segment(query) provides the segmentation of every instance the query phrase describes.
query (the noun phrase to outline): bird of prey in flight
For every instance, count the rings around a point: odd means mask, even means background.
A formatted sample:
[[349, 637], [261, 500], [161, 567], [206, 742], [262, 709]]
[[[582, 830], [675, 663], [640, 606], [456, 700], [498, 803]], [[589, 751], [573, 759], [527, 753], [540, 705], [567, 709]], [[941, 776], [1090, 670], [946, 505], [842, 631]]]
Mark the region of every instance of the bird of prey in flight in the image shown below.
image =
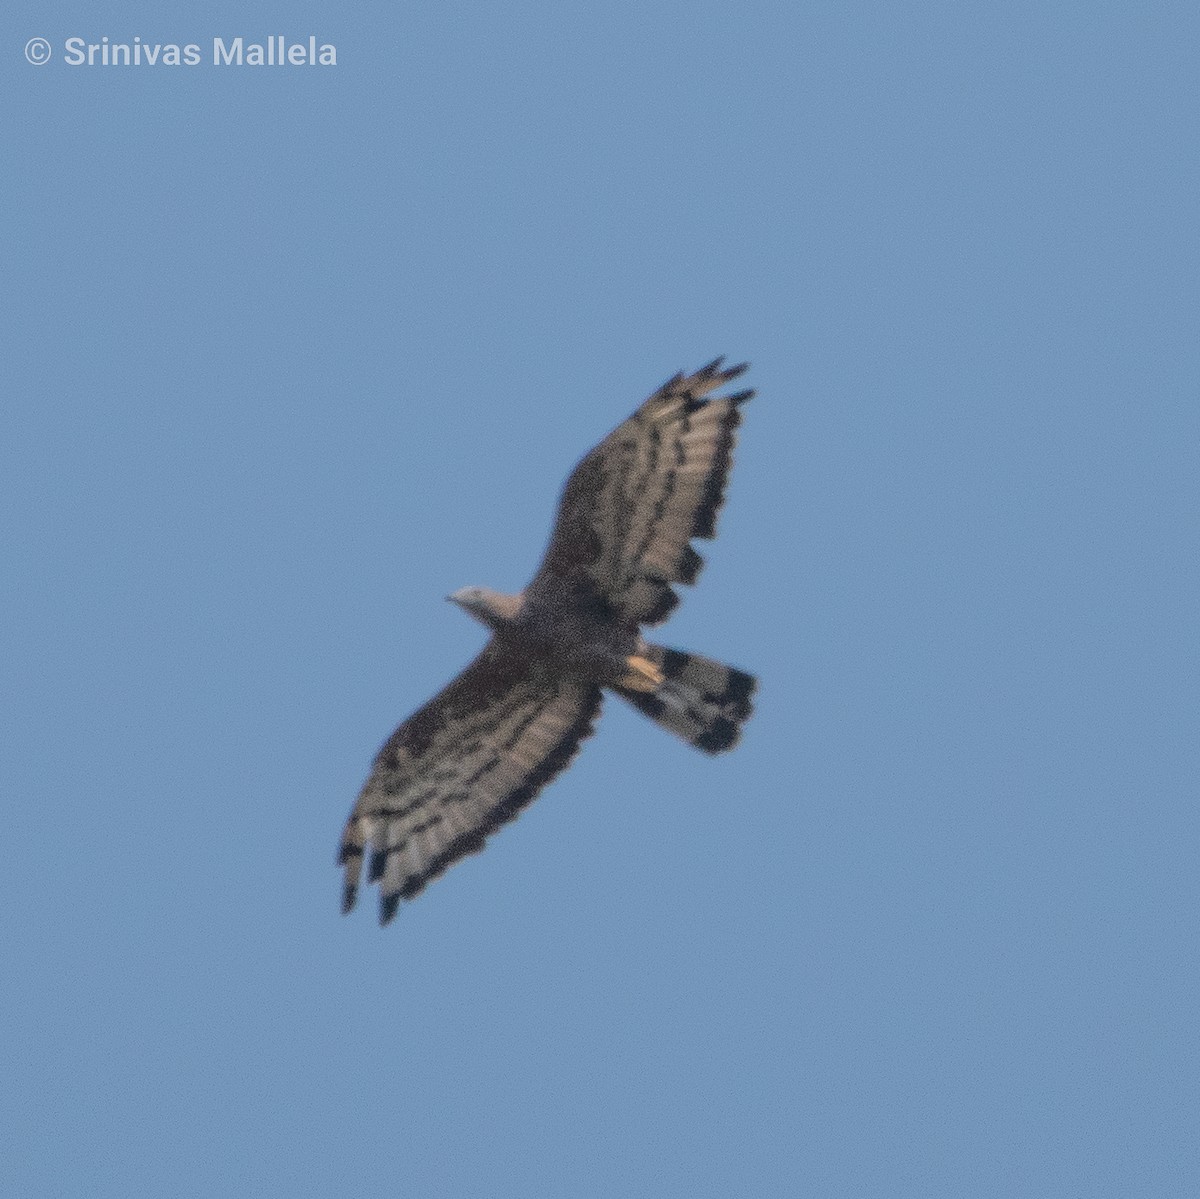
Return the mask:
[[714, 537], [742, 406], [754, 392], [710, 395], [746, 370], [746, 364], [725, 368], [719, 358], [691, 375], [675, 375], [581, 460], [566, 483], [545, 557], [527, 588], [516, 596], [470, 586], [447, 597], [492, 631], [490, 642], [456, 679], [397, 728], [380, 750], [344, 829], [338, 860], [344, 869], [343, 912], [355, 905], [364, 856], [368, 859], [367, 882], [380, 884], [380, 923], [460, 858], [482, 848], [488, 835], [515, 816], [571, 762], [598, 716], [604, 689], [613, 692], [670, 732], [711, 755], [732, 748], [749, 714], [756, 681], [751, 675], [695, 653], [665, 648], [643, 638], [641, 628], [660, 624], [680, 602], [672, 583], [694, 584], [703, 561], [690, 542]]

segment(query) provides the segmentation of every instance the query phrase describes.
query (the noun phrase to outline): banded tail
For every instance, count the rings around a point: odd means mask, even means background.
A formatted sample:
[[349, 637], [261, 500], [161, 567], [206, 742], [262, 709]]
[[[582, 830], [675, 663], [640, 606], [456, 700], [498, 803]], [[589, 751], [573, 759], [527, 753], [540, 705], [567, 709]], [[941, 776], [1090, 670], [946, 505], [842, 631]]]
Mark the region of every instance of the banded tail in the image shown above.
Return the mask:
[[[616, 693], [656, 723], [705, 752], [715, 754], [732, 748], [740, 737], [741, 726], [753, 711], [751, 699], [758, 681], [751, 675], [697, 654], [650, 645], [638, 651], [637, 686], [632, 687], [618, 683], [612, 687]], [[649, 674], [640, 664], [648, 660], [662, 674], [662, 682], [648, 690], [643, 679]]]

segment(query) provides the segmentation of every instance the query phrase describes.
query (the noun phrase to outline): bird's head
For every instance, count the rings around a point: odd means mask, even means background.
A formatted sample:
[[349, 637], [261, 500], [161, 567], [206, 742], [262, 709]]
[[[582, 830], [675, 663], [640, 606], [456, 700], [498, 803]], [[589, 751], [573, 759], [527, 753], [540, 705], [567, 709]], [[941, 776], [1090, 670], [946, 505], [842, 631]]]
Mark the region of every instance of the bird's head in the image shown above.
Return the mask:
[[520, 597], [500, 593], [484, 587], [472, 586], [460, 589], [446, 597], [448, 601], [454, 603], [480, 622], [493, 629], [497, 629], [510, 622], [516, 615], [520, 606]]

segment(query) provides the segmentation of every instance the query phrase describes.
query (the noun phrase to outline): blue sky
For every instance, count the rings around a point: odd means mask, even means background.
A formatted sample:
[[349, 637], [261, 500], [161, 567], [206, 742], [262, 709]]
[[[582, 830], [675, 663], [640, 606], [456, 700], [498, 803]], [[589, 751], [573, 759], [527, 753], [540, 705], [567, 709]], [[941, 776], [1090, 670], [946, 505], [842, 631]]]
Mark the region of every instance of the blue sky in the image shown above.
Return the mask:
[[[1196, 9], [1191, 5], [673, 4], [218, 5], [202, 17], [144, 4], [9, 6], [0, 20], [5, 397], [0, 412], [2, 901], [0, 1192], [23, 1196], [402, 1194], [480, 1196], [1191, 1196], [1198, 1193], [1197, 562], [1199, 405]], [[479, 650], [484, 632], [441, 599], [469, 582], [518, 589], [540, 558], [560, 484], [577, 458], [667, 376], [720, 354], [751, 361], [755, 388], [708, 569], [661, 637], [759, 673], [759, 709], [737, 753], [707, 760], [613, 702], [578, 762], [517, 821], [379, 930], [371, 903], [341, 919], [333, 857], [341, 825], [379, 742]], [[214, 67], [213, 37], [333, 43], [337, 67]], [[66, 38], [199, 45], [196, 67], [68, 66]], [[30, 66], [22, 49], [39, 35], [52, 60]]]

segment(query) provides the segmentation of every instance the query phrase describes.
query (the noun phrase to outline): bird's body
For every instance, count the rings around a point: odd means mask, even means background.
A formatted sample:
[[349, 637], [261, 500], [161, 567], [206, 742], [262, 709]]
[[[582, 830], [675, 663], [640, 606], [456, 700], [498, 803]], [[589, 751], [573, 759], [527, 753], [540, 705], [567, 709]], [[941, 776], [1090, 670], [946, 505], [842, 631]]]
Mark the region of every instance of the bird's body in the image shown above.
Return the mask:
[[391, 920], [401, 899], [410, 898], [457, 859], [481, 848], [489, 834], [520, 811], [573, 757], [599, 711], [603, 689], [611, 690], [665, 728], [708, 753], [731, 749], [751, 708], [754, 677], [702, 656], [661, 647], [644, 639], [641, 627], [661, 623], [679, 602], [672, 583], [694, 583], [702, 563], [690, 540], [713, 537], [742, 404], [752, 391], [707, 400], [702, 397], [745, 370], [744, 366], [722, 370], [719, 359], [692, 375], [674, 377], [580, 462], [568, 480], [546, 556], [526, 591], [511, 596], [482, 587], [467, 587], [448, 597], [493, 632], [489, 644], [455, 681], [401, 725], [381, 749], [344, 830], [339, 859], [345, 870], [343, 910], [354, 906], [364, 854], [370, 852], [369, 880], [381, 884], [381, 921]]
[[506, 595], [481, 587], [470, 587], [447, 597], [486, 625], [502, 640], [522, 645], [530, 655], [551, 659], [556, 669], [607, 682], [618, 671], [623, 657], [633, 652], [639, 641], [636, 633], [604, 620], [588, 608], [566, 602], [556, 602], [544, 594], [532, 601], [523, 595]]
[[663, 682], [662, 674], [646, 655], [649, 647], [637, 632], [603, 620], [590, 610], [569, 604], [527, 603], [522, 595], [511, 596], [474, 586], [447, 597], [490, 628], [504, 642], [521, 646], [532, 658], [544, 658], [553, 670], [611, 687], [621, 683], [635, 690], [652, 689]]

